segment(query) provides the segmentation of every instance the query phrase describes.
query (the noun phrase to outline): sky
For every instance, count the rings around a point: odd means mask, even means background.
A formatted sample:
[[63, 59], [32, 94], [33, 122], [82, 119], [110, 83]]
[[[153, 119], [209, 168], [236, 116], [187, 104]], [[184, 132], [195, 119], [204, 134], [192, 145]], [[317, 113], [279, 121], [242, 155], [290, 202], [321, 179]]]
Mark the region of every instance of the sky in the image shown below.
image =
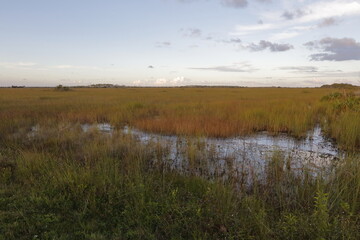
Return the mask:
[[340, 82], [360, 85], [360, 0], [147, 0], [0, 0], [0, 86], [22, 85], [27, 86], [85, 85], [105, 83], [132, 86], [169, 86], [202, 85], [313, 87]]

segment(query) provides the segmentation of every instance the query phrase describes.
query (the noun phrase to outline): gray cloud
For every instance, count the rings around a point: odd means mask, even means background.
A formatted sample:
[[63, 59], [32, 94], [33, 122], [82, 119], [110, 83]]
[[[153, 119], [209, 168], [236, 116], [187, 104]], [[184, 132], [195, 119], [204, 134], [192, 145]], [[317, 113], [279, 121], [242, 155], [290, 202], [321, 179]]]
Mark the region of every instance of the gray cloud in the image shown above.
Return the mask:
[[222, 40], [221, 42], [225, 43], [238, 44], [242, 43], [242, 40], [239, 38], [232, 38], [228, 40]]
[[313, 50], [317, 45], [317, 42], [315, 41], [310, 41], [304, 44], [303, 45], [307, 47], [309, 50]]
[[171, 46], [171, 42], [165, 41], [163, 42], [157, 42], [155, 46], [159, 48], [167, 47]]
[[289, 12], [290, 11], [285, 11], [282, 15], [282, 17], [288, 20], [290, 20], [294, 18], [294, 17], [293, 13]]
[[153, 69], [154, 67], [155, 66], [149, 65], [148, 68]]
[[199, 70], [205, 70], [223, 72], [253, 72], [259, 70], [257, 69], [252, 67], [252, 65], [248, 63], [244, 62], [243, 63], [239, 63], [228, 66], [218, 66], [210, 67], [190, 68], [188, 69]]
[[247, 48], [252, 51], [261, 51], [267, 49], [268, 49], [272, 52], [281, 52], [290, 50], [294, 48], [292, 45], [288, 44], [281, 44], [269, 42], [270, 41], [261, 40], [258, 44], [252, 43], [245, 48]]
[[288, 70], [293, 73], [313, 73], [318, 72], [318, 68], [313, 66], [289, 66], [285, 67], [281, 67], [278, 69], [283, 70]]
[[297, 11], [285, 11], [282, 15], [283, 18], [287, 20], [291, 20], [294, 19], [299, 18], [307, 14], [309, 14], [303, 10], [299, 9], [295, 10]]
[[187, 29], [183, 29], [179, 30], [184, 33], [182, 34], [187, 37], [201, 37], [202, 33], [202, 31], [200, 29], [196, 28], [189, 28]]
[[221, 2], [224, 6], [228, 7], [239, 8], [243, 8], [247, 6], [248, 5], [248, 1], [246, 0], [221, 0]]
[[229, 40], [229, 42], [234, 43], [240, 43], [243, 41], [241, 39], [237, 38], [233, 38]]
[[336, 25], [338, 22], [335, 18], [331, 17], [330, 18], [326, 18], [321, 21], [318, 25], [318, 27], [323, 28], [321, 27], [326, 27], [334, 25]]
[[356, 42], [355, 39], [349, 38], [341, 38], [343, 39], [336, 38], [332, 38], [328, 37], [320, 40], [321, 41], [313, 41], [303, 44], [311, 50], [319, 50], [323, 52], [310, 55], [310, 60], [315, 61], [337, 61], [356, 60], [360, 60], [360, 42]]

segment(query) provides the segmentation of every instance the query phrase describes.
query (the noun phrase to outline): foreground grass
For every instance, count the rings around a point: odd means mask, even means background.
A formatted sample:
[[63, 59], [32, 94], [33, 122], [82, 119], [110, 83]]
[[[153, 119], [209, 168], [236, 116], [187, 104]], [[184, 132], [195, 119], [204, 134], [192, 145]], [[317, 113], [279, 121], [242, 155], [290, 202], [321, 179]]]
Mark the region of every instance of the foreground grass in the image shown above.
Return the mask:
[[161, 162], [154, 161], [159, 155], [160, 148], [150, 145], [140, 145], [130, 136], [115, 133], [112, 137], [93, 131], [87, 133], [77, 132], [73, 129], [63, 130], [60, 136], [52, 136], [50, 128], [45, 139], [43, 136], [29, 140], [26, 136], [15, 136], [1, 147], [0, 239], [360, 239], [360, 160], [354, 157], [346, 159], [326, 178], [312, 176], [303, 169], [304, 175], [299, 175], [287, 167], [281, 156], [276, 154], [269, 161], [265, 178], [258, 179], [250, 186], [238, 186], [232, 178], [225, 182], [204, 180], [206, 176], [171, 171]]

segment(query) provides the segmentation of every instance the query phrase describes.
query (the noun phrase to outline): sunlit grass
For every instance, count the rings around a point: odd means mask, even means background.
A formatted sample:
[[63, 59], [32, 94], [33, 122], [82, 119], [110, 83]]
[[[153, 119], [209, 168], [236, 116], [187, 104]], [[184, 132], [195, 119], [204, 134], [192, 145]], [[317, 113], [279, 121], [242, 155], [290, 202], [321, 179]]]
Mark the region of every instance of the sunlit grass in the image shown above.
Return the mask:
[[359, 111], [338, 112], [337, 108], [351, 108], [353, 103], [348, 101], [334, 107], [334, 102], [320, 102], [321, 97], [336, 91], [332, 89], [290, 89], [268, 88], [135, 88], [113, 89], [76, 89], [72, 91], [64, 92], [41, 88], [39, 89], [0, 89], [1, 100], [0, 105], [0, 116], [2, 120], [0, 127], [1, 132], [15, 131], [19, 127], [30, 126], [36, 123], [66, 121], [83, 123], [108, 122], [118, 127], [129, 125], [147, 131], [166, 134], [224, 137], [246, 135], [258, 131], [267, 131], [274, 134], [281, 133], [287, 133], [296, 137], [302, 137], [318, 123], [326, 123], [324, 129], [328, 131], [328, 135], [337, 140], [343, 146], [354, 148], [358, 147], [360, 136], [358, 116]]

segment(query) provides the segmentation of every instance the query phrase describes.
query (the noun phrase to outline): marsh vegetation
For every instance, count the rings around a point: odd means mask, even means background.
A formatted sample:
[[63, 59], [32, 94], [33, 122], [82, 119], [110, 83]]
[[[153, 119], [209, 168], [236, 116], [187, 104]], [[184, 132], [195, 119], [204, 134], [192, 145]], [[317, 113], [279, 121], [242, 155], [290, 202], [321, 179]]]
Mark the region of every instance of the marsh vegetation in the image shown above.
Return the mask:
[[[140, 88], [90, 89], [82, 88], [69, 91], [54, 91], [50, 89], [0, 89], [0, 239], [360, 239], [360, 101], [354, 89], [213, 88]], [[248, 141], [256, 138], [266, 140], [267, 144]], [[278, 139], [279, 146], [275, 147], [269, 139]], [[312, 142], [314, 147], [304, 147], [306, 142]], [[314, 161], [309, 160], [309, 154], [316, 157]]]

